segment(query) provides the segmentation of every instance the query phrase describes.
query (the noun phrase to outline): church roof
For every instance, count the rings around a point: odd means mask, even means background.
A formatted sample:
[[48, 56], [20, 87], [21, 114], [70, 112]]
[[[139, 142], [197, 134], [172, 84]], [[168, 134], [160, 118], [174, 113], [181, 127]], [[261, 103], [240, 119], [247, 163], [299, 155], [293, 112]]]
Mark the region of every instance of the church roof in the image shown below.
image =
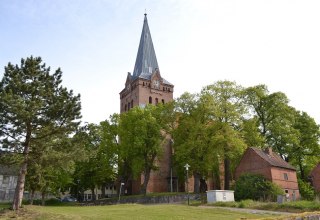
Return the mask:
[[142, 32], [141, 35], [140, 42], [137, 55], [134, 69], [133, 74], [133, 78], [135, 78], [141, 75], [150, 75], [154, 72], [156, 68], [160, 69], [159, 68], [154, 48], [149, 28], [147, 18], [147, 14], [145, 14]]

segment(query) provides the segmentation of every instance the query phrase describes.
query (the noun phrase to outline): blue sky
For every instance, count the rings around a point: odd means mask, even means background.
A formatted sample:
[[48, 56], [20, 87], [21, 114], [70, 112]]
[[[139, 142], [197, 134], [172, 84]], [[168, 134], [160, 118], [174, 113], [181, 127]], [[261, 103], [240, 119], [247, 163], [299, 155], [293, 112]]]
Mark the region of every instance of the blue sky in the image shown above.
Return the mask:
[[32, 55], [41, 57], [54, 70], [61, 66], [63, 73], [63, 84], [69, 89], [81, 94], [83, 121], [97, 123], [109, 117], [109, 115], [119, 111], [119, 92], [123, 89], [127, 73], [133, 71], [143, 22], [143, 14], [147, 9], [149, 25], [160, 69], [161, 75], [175, 85], [175, 98], [186, 91], [199, 92], [203, 86], [213, 83], [218, 80], [232, 80], [244, 86], [251, 86], [259, 84], [266, 84], [271, 92], [282, 91], [288, 96], [291, 105], [299, 110], [305, 111], [320, 124], [319, 103], [318, 98], [320, 91], [318, 76], [320, 71], [320, 1], [314, 0], [244, 0], [240, 1], [222, 0], [218, 1], [210, 0], [159, 0], [149, 1], [127, 0], [123, 1], [109, 0], [87, 0], [0, 0], [0, 25], [1, 29], [0, 42], [0, 78], [3, 74], [3, 68], [8, 62], [20, 63], [20, 59]]

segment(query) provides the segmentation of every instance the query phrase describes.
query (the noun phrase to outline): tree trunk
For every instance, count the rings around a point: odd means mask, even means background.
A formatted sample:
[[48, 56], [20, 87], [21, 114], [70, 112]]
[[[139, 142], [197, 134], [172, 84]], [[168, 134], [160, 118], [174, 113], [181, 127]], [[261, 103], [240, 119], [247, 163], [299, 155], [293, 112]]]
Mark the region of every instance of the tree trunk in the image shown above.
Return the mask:
[[34, 196], [35, 192], [35, 190], [31, 190], [30, 199], [30, 205], [33, 205]]
[[225, 171], [225, 179], [224, 190], [229, 190], [230, 186], [230, 159], [226, 158], [224, 159]]
[[208, 189], [207, 183], [206, 183], [205, 179], [201, 178], [200, 179], [200, 193], [205, 193]]
[[303, 180], [305, 180], [305, 175], [303, 166], [301, 160], [301, 158], [299, 158], [299, 166], [301, 178]]
[[[193, 172], [194, 178], [194, 193], [199, 193], [200, 191], [200, 177], [199, 173], [195, 172]], [[188, 176], [187, 178], [189, 178]]]
[[150, 177], [151, 167], [150, 169], [149, 167], [145, 169], [144, 181], [141, 187], [140, 193], [144, 195], [146, 195], [147, 187]]
[[92, 201], [95, 201], [96, 199], [95, 188], [93, 188], [95, 187], [91, 188], [92, 197]]
[[46, 193], [44, 192], [42, 192], [41, 195], [41, 205], [44, 206], [45, 206], [45, 197]]
[[23, 195], [25, 182], [25, 179], [27, 171], [27, 162], [25, 159], [20, 169], [19, 177], [18, 178], [13, 201], [12, 208], [14, 210], [19, 210], [20, 206], [21, 207]]
[[106, 187], [106, 184], [102, 184], [101, 189], [101, 197], [104, 198], [106, 197], [106, 189], [105, 191]]
[[25, 184], [25, 179], [27, 172], [28, 159], [29, 147], [31, 136], [31, 125], [29, 122], [26, 127], [27, 127], [26, 138], [24, 143], [23, 144], [24, 148], [23, 152], [24, 158], [24, 160], [21, 166], [17, 183], [14, 196], [12, 207], [13, 210], [19, 210], [20, 206], [21, 208], [23, 196]]

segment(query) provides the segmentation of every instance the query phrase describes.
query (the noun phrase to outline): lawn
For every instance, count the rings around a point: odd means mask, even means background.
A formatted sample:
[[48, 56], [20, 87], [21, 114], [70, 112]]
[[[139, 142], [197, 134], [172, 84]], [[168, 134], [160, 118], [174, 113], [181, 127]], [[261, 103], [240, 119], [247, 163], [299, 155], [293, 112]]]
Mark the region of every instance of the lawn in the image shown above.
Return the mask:
[[277, 217], [274, 215], [258, 214], [254, 214], [239, 212], [233, 212], [226, 210], [211, 208], [196, 207], [183, 205], [149, 205], [127, 204], [122, 205], [100, 206], [48, 206], [44, 207], [40, 206], [24, 206], [19, 215], [18, 215], [11, 211], [7, 211], [6, 213], [0, 213], [0, 219], [61, 219], [115, 219], [119, 220], [128, 219], [148, 219], [165, 220], [169, 219], [173, 220], [202, 219], [220, 220], [237, 219], [255, 219], [271, 217]]

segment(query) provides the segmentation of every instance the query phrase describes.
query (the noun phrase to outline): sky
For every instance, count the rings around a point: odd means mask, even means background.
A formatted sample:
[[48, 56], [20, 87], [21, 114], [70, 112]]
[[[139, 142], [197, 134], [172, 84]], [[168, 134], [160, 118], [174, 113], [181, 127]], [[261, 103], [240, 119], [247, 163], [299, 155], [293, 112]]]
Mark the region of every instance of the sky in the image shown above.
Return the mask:
[[20, 64], [21, 57], [40, 56], [47, 65], [51, 67], [52, 72], [60, 66], [63, 72], [63, 85], [81, 95], [83, 122], [98, 123], [106, 119], [111, 115], [120, 111], [120, 103], [119, 92], [124, 88], [127, 72], [133, 72], [143, 24], [144, 13], [147, 12], [149, 26], [158, 62], [161, 75], [175, 85], [174, 94], [175, 99], [185, 92], [197, 93], [205, 86], [220, 80], [229, 80], [245, 87], [265, 84], [271, 93], [280, 91], [286, 94], [290, 101], [290, 105], [298, 110], [307, 112], [320, 125], [320, 103], [319, 99], [320, 89], [318, 77], [320, 70], [320, 1], [315, 0], [168, 0], [43, 0], [0, 0], [0, 77], [2, 78], [7, 63]]

